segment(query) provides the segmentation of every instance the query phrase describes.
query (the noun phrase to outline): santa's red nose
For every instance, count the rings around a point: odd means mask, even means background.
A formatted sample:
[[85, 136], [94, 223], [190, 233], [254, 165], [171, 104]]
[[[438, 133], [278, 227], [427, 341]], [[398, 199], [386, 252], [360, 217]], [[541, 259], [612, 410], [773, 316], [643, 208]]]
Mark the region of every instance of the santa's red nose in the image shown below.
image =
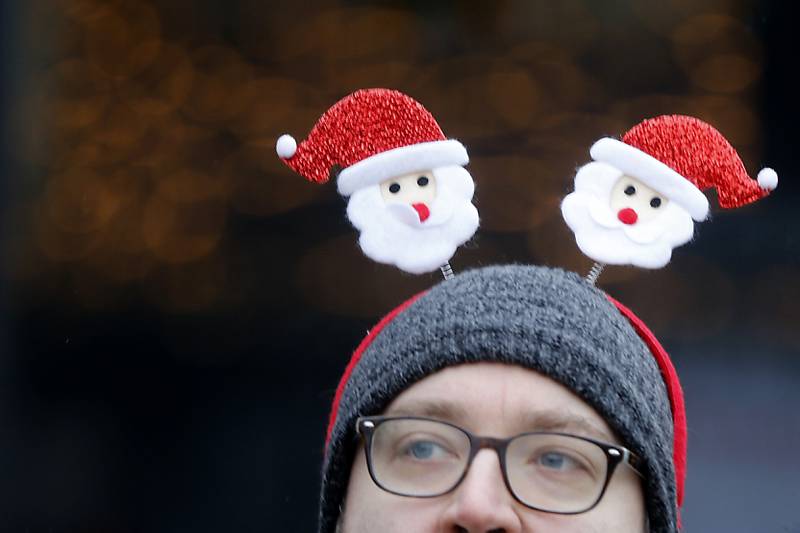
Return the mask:
[[423, 222], [428, 219], [430, 215], [430, 211], [428, 207], [423, 203], [416, 203], [411, 206], [417, 211], [420, 221]]
[[619, 220], [625, 224], [630, 225], [634, 224], [638, 220], [638, 216], [636, 212], [631, 208], [624, 208], [619, 211], [617, 216]]

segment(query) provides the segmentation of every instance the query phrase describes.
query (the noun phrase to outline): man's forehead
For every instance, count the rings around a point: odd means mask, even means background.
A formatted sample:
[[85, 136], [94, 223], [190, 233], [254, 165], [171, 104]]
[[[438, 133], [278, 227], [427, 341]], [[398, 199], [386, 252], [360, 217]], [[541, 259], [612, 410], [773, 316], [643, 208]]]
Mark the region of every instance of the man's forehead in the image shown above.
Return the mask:
[[401, 416], [423, 416], [453, 422], [477, 433], [492, 431], [514, 434], [529, 431], [562, 431], [600, 439], [609, 442], [618, 442], [607, 424], [594, 409], [564, 386], [537, 372], [517, 366], [498, 363], [478, 363], [451, 367], [438, 372], [409, 387], [390, 404], [384, 414]]

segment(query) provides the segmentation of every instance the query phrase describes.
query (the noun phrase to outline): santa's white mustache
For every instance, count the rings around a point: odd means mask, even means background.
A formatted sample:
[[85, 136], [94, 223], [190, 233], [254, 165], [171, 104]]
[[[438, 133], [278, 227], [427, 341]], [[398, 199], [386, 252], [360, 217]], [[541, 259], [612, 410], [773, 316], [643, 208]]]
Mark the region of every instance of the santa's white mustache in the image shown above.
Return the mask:
[[658, 219], [645, 223], [627, 223], [620, 219], [619, 214], [608, 207], [605, 201], [596, 198], [589, 202], [588, 211], [592, 219], [600, 226], [610, 229], [617, 229], [623, 231], [631, 241], [641, 244], [648, 244], [657, 241], [662, 235], [668, 231], [669, 227]]
[[453, 212], [452, 207], [446, 202], [442, 202], [437, 200], [430, 207], [424, 203], [407, 204], [405, 203], [390, 203], [386, 205], [387, 211], [398, 220], [403, 223], [415, 228], [430, 227], [438, 226], [446, 223], [451, 217]]

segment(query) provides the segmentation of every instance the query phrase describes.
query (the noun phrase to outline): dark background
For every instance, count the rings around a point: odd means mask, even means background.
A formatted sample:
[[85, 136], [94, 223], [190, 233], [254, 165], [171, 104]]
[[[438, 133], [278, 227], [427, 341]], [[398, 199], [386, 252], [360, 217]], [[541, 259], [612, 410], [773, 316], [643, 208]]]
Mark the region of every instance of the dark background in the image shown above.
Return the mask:
[[2, 291], [0, 314], [0, 531], [43, 532], [313, 531], [328, 404], [352, 349], [380, 315], [439, 276], [412, 277], [362, 257], [333, 184], [316, 187], [281, 165], [274, 153], [274, 140], [286, 131], [300, 140], [329, 105], [356, 88], [382, 86], [401, 89], [425, 104], [448, 134], [469, 148], [482, 229], [451, 261], [455, 270], [508, 261], [546, 264], [587, 272], [591, 262], [580, 255], [557, 210], [593, 140], [619, 134], [644, 118], [663, 113], [690, 113], [715, 124], [740, 152], [751, 175], [767, 164], [779, 172], [778, 191], [759, 203], [729, 212], [718, 209], [711, 191], [712, 219], [697, 225], [696, 240], [676, 250], [669, 266], [659, 272], [609, 267], [599, 285], [634, 309], [670, 350], [685, 387], [689, 424], [689, 465], [684, 521], [687, 532], [800, 532], [800, 339], [797, 147], [798, 143], [796, 2], [734, 0], [421, 2], [340, 2], [38, 0], [1, 3], [2, 15]]

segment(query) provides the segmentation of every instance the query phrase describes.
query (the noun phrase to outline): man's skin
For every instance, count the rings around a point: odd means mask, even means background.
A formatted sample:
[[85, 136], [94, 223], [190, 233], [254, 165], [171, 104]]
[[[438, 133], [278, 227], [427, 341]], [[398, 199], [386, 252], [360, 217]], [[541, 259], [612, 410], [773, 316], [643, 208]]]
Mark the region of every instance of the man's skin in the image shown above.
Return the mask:
[[[341, 533], [639, 533], [646, 531], [646, 516], [640, 477], [624, 463], [617, 468], [601, 501], [590, 511], [575, 515], [560, 515], [532, 510], [517, 502], [505, 486], [497, 454], [488, 448], [479, 451], [460, 485], [450, 493], [432, 498], [410, 498], [387, 493], [375, 485], [368, 474], [363, 446], [358, 449], [353, 465], [340, 526]], [[621, 444], [604, 420], [587, 404], [565, 387], [548, 378], [529, 369], [496, 363], [478, 363], [447, 368], [429, 376], [405, 390], [389, 406], [383, 414], [424, 416], [454, 423], [473, 433], [486, 436], [507, 437], [528, 431], [559, 431], [615, 444]]]

